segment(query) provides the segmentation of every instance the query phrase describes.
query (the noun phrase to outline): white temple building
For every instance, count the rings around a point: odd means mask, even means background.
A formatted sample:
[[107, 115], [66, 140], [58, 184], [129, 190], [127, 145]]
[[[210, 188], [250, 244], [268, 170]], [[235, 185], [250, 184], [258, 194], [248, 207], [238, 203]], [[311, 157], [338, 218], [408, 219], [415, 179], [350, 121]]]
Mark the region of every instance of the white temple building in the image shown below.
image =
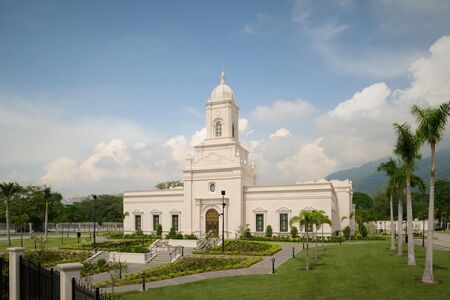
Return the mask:
[[[332, 226], [325, 225], [324, 230], [327, 234], [335, 233], [351, 223], [348, 217], [354, 208], [352, 204], [352, 184], [351, 180], [337, 181], [327, 181], [323, 179], [314, 182], [280, 185], [257, 185], [257, 177], [255, 164], [249, 162], [249, 152], [241, 146], [239, 139], [239, 111], [233, 91], [225, 82], [225, 77], [222, 72], [220, 83], [212, 92], [206, 104], [206, 121], [207, 135], [203, 142], [195, 146], [195, 158], [187, 157], [183, 173], [184, 187], [163, 190], [131, 191], [124, 192], [124, 232], [131, 233], [141, 229], [144, 233], [154, 233], [159, 223], [167, 233], [173, 225], [178, 232], [201, 236], [210, 231], [215, 236], [221, 235], [224, 220], [225, 238], [235, 238], [241, 225], [248, 226], [253, 234], [264, 234], [267, 225], [271, 225], [274, 235], [290, 234], [289, 219], [304, 209], [324, 210], [332, 222]], [[226, 203], [224, 214], [222, 218], [222, 201]]]

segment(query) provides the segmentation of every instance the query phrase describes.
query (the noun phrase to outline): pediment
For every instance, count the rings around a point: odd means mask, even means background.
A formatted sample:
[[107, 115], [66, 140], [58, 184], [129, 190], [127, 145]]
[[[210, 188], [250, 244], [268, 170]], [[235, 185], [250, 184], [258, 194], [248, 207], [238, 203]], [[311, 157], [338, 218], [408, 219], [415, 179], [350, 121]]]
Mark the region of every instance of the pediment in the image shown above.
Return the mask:
[[279, 208], [278, 207], [277, 212], [290, 212], [291, 210], [291, 209], [285, 206], [283, 206]]
[[221, 164], [226, 163], [232, 161], [224, 156], [218, 154], [214, 152], [211, 153], [197, 160], [196, 163], [204, 164], [208, 163], [215, 164]]
[[258, 208], [253, 209], [253, 212], [258, 213], [258, 212], [263, 213], [267, 212], [268, 211], [260, 207], [256, 207]]
[[168, 212], [171, 214], [181, 214], [181, 211], [177, 209], [173, 209]]
[[133, 214], [136, 215], [142, 215], [143, 213], [144, 212], [138, 209], [137, 209], [133, 211]]
[[162, 212], [161, 211], [157, 209], [154, 209], [149, 213], [154, 214], [162, 214]]

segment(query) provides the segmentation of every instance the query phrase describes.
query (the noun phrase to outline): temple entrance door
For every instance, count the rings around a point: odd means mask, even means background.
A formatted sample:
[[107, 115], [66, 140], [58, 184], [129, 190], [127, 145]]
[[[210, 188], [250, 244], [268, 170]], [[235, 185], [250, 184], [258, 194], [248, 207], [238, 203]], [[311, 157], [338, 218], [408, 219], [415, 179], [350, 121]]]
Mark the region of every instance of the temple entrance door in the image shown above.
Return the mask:
[[218, 212], [214, 209], [209, 209], [206, 214], [206, 232], [207, 234], [211, 232], [213, 238], [214, 237], [218, 237], [219, 235], [219, 216]]

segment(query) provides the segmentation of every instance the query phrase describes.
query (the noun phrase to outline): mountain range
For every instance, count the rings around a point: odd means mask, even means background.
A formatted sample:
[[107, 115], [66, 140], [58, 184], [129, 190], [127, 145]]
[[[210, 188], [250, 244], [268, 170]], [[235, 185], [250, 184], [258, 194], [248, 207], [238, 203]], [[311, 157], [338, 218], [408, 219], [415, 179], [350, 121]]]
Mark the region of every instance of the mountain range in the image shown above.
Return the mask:
[[[353, 184], [354, 191], [367, 193], [371, 195], [384, 191], [387, 181], [387, 177], [384, 172], [377, 172], [377, 168], [380, 164], [388, 159], [388, 157], [384, 157], [379, 159], [362, 164], [361, 166], [334, 172], [324, 178], [328, 180], [337, 179], [341, 180], [346, 179], [351, 179]], [[436, 160], [437, 166], [436, 177], [439, 179], [443, 179], [450, 180], [450, 149], [442, 149], [436, 153]], [[431, 157], [426, 157], [417, 162], [417, 167], [414, 174], [421, 177], [428, 186], [429, 182], [431, 163]]]

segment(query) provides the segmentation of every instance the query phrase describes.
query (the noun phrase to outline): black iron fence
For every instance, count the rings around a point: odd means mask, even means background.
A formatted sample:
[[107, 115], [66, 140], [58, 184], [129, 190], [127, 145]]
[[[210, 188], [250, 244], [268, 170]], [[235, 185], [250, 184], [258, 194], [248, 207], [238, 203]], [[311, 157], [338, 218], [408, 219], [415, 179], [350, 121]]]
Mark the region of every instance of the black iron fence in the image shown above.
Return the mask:
[[23, 300], [48, 300], [60, 300], [60, 277], [58, 272], [52, 269], [48, 270], [44, 268], [39, 264], [35, 264], [29, 260], [24, 258], [21, 255], [20, 260], [20, 299]]
[[72, 300], [121, 300], [122, 296], [109, 294], [105, 292], [101, 292], [99, 288], [92, 289], [87, 286], [86, 286], [79, 282], [77, 282], [75, 278], [72, 278]]
[[8, 263], [4, 258], [0, 257], [0, 300], [5, 300], [9, 299], [9, 270]]

